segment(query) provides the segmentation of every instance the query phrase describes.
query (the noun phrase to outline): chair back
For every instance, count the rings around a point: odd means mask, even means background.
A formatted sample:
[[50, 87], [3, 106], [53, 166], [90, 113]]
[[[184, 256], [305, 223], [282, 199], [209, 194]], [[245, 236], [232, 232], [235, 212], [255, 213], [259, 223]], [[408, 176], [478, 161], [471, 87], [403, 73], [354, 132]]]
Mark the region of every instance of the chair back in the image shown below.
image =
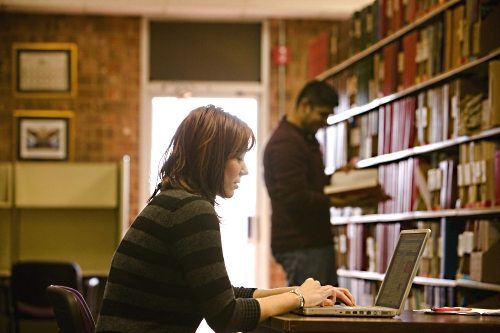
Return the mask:
[[47, 286], [47, 294], [50, 302], [53, 308], [60, 333], [94, 333], [95, 329], [95, 323], [90, 310], [85, 300], [79, 291], [69, 287], [56, 285]]
[[56, 262], [34, 261], [21, 261], [13, 264], [11, 274], [10, 284], [13, 314], [16, 319], [42, 319], [55, 318], [45, 290], [49, 285], [54, 284], [67, 286], [78, 290], [82, 290], [82, 273], [79, 265], [73, 262]]

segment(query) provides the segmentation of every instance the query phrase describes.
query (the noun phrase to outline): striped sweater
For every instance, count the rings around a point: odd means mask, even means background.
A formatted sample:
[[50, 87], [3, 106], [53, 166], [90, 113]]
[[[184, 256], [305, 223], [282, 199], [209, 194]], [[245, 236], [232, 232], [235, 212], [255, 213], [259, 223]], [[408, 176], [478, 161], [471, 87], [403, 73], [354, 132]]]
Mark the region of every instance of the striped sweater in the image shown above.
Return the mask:
[[97, 322], [96, 332], [134, 332], [138, 333], [151, 332], [195, 332], [202, 319], [205, 318], [210, 327], [217, 332], [247, 331], [256, 328], [260, 315], [259, 303], [252, 297], [254, 289], [240, 287], [235, 289], [230, 283], [225, 266], [221, 244], [219, 222], [213, 206], [209, 201], [182, 190], [171, 189], [162, 192], [153, 199], [138, 216], [115, 252], [105, 289], [102, 306]]

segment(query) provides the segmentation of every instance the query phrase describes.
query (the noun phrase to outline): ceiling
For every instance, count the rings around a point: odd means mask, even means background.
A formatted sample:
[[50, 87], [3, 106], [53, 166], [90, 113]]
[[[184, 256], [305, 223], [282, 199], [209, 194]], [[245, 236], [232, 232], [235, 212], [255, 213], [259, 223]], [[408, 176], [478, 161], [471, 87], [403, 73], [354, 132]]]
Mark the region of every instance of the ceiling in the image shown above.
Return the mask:
[[86, 14], [135, 15], [156, 18], [215, 19], [225, 19], [229, 20], [242, 19], [250, 20], [272, 18], [321, 19], [341, 19], [349, 17], [354, 11], [360, 9], [366, 5], [373, 2], [373, 0], [0, 0], [0, 11], [17, 11], [63, 13]]

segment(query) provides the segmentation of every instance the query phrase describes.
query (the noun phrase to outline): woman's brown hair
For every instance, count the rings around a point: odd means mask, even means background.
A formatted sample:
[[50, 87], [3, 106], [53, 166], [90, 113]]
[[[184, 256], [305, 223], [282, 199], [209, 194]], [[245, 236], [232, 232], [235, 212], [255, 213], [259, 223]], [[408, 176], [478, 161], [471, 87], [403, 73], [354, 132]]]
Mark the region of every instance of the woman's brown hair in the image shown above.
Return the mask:
[[162, 180], [157, 189], [165, 189], [171, 187], [184, 189], [192, 193], [198, 194], [215, 203], [215, 196], [224, 194], [224, 174], [226, 161], [236, 157], [250, 150], [255, 144], [255, 136], [247, 124], [238, 118], [212, 105], [193, 109], [181, 123], [173, 137], [163, 157], [163, 163], [158, 176]]

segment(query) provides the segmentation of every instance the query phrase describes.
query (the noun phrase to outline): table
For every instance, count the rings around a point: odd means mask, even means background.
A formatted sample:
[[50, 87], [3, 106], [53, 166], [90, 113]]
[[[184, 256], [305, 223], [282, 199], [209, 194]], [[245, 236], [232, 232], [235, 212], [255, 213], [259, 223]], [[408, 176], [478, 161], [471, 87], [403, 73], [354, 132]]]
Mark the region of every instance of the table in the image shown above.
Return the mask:
[[500, 316], [483, 316], [445, 315], [433, 315], [408, 311], [403, 311], [402, 315], [392, 318], [373, 318], [351, 317], [307, 317], [290, 313], [283, 315], [271, 317], [260, 324], [255, 332], [264, 333], [289, 332], [299, 332], [316, 333], [325, 332], [348, 333], [375, 333], [379, 332], [390, 333], [466, 333], [475, 333], [500, 332]]

